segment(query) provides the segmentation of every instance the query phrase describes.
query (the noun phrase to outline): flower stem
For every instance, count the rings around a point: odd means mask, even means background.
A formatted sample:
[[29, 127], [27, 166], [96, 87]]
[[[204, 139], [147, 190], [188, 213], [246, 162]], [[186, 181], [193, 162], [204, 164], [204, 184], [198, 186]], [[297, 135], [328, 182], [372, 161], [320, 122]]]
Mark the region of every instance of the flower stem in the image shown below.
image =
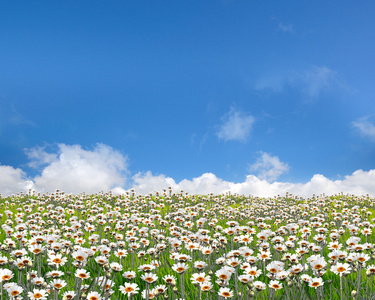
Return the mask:
[[341, 300], [343, 300], [343, 285], [342, 287], [343, 283], [342, 275], [340, 275], [340, 296]]
[[184, 284], [184, 273], [181, 273], [180, 276], [180, 282], [181, 294], [181, 298], [184, 299], [185, 299]]

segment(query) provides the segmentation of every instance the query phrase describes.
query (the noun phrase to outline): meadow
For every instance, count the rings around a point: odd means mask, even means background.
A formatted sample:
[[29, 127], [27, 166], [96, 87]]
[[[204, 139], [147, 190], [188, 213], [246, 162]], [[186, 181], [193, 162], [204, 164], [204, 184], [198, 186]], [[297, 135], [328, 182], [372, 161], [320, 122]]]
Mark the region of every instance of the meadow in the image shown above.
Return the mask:
[[0, 277], [1, 299], [78, 299], [98, 300], [105, 299], [236, 299], [241, 300], [260, 299], [375, 299], [374, 283], [375, 269], [374, 199], [367, 196], [345, 195], [341, 194], [329, 196], [322, 195], [305, 198], [289, 195], [266, 198], [238, 195], [190, 195], [182, 191], [176, 192], [166, 188], [161, 194], [137, 195], [134, 191], [121, 195], [106, 193], [70, 195], [58, 190], [50, 194], [23, 193], [0, 199], [1, 224], [0, 235]]

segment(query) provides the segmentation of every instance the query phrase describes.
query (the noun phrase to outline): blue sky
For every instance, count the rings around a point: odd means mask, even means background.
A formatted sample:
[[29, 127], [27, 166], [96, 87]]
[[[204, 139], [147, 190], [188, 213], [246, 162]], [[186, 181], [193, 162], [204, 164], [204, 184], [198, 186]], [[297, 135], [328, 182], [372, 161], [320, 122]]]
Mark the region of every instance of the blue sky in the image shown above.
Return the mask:
[[[374, 1], [271, 1], [263, 2], [224, 0], [220, 1], [27, 1], [2, 3], [0, 11], [0, 162], [0, 192], [7, 194], [30, 188], [40, 191], [53, 191], [56, 187], [71, 192], [113, 189], [128, 189], [134, 185], [142, 193], [164, 188], [167, 184], [197, 192], [222, 192], [227, 191], [264, 194], [283, 192], [287, 189], [306, 195], [313, 192], [375, 192], [370, 182], [375, 180], [375, 86], [372, 81], [375, 76]], [[78, 179], [90, 175], [95, 186]], [[312, 184], [317, 177], [324, 181], [321, 186]]]

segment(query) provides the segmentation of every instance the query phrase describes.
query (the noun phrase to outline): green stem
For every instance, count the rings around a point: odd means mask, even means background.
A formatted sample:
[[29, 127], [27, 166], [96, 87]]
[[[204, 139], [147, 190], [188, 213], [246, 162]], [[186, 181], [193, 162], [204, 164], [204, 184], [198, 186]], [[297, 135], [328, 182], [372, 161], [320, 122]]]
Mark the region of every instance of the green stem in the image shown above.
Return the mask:
[[343, 300], [343, 285], [342, 287], [343, 283], [342, 275], [340, 275], [340, 296], [341, 300]]
[[184, 284], [184, 273], [181, 273], [180, 276], [180, 280], [181, 294], [181, 298], [184, 299], [185, 299]]

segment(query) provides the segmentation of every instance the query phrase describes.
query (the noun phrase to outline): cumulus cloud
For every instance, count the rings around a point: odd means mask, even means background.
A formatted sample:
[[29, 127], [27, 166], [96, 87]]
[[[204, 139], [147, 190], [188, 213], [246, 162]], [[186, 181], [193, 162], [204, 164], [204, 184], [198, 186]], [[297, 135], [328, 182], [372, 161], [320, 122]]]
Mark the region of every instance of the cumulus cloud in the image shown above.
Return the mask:
[[224, 115], [221, 119], [222, 123], [219, 129], [216, 134], [220, 140], [229, 141], [234, 140], [244, 142], [246, 142], [250, 135], [255, 119], [253, 116], [247, 113], [236, 110], [232, 107], [228, 113]]
[[3, 196], [7, 196], [21, 192], [26, 192], [30, 189], [34, 189], [34, 185], [32, 180], [27, 179], [26, 174], [24, 171], [18, 168], [14, 168], [11, 166], [0, 165], [0, 192]]
[[253, 175], [248, 175], [243, 182], [237, 183], [226, 181], [217, 177], [211, 173], [205, 173], [191, 180], [185, 179], [178, 183], [171, 178], [164, 175], [153, 176], [150, 172], [143, 174], [137, 174], [133, 186], [136, 192], [141, 194], [146, 193], [160, 192], [164, 189], [170, 186], [175, 191], [183, 190], [192, 194], [206, 194], [210, 193], [219, 194], [223, 194], [228, 192], [240, 194], [264, 197], [272, 197], [278, 195], [285, 195], [287, 191], [290, 194], [306, 197], [310, 197], [314, 194], [318, 195], [324, 193], [328, 195], [338, 194], [339, 192], [361, 195], [369, 194], [375, 196], [375, 187], [372, 182], [375, 182], [375, 170], [366, 171], [358, 170], [352, 174], [347, 176], [342, 180], [338, 180], [334, 181], [320, 174], [315, 174], [307, 183], [271, 182]]
[[59, 189], [69, 193], [79, 193], [83, 192], [90, 193], [105, 191], [118, 187], [122, 187], [126, 183], [127, 167], [127, 158], [117, 151], [110, 147], [103, 144], [98, 144], [91, 150], [85, 150], [79, 145], [72, 145], [58, 144], [58, 153], [47, 153], [44, 148], [34, 148], [27, 151], [28, 155], [31, 160], [30, 165], [35, 166], [47, 163], [40, 175], [36, 176], [34, 180], [36, 190], [41, 191], [52, 191]]
[[251, 166], [259, 175], [247, 175], [243, 181], [236, 183], [222, 179], [211, 173], [205, 173], [197, 177], [176, 182], [174, 179], [163, 174], [153, 175], [150, 171], [136, 174], [130, 179], [129, 175], [127, 157], [110, 147], [99, 143], [90, 150], [84, 149], [79, 145], [72, 145], [58, 144], [58, 151], [48, 151], [42, 147], [27, 150], [32, 165], [43, 166], [40, 174], [32, 178], [28, 178], [26, 173], [21, 169], [8, 166], [0, 165], [0, 192], [4, 197], [21, 191], [26, 192], [30, 189], [40, 192], [52, 192], [59, 189], [67, 193], [92, 193], [111, 190], [115, 193], [121, 194], [126, 192], [128, 187], [133, 187], [138, 194], [144, 194], [153, 193], [170, 187], [175, 191], [183, 190], [192, 194], [206, 194], [210, 193], [221, 194], [228, 192], [240, 194], [267, 197], [278, 195], [285, 195], [286, 192], [305, 197], [323, 193], [330, 195], [342, 192], [359, 195], [369, 194], [375, 197], [375, 170], [364, 171], [358, 170], [340, 180], [332, 180], [320, 174], [315, 174], [307, 183], [297, 183], [272, 181], [290, 168], [276, 156], [260, 151], [258, 160]]
[[264, 179], [271, 182], [277, 179], [281, 175], [289, 170], [289, 165], [283, 162], [276, 156], [272, 156], [271, 154], [260, 151], [259, 156], [254, 164], [250, 165], [249, 170], [253, 172], [258, 172], [258, 179]]
[[45, 150], [46, 147], [42, 147], [39, 146], [31, 148], [27, 149], [27, 148], [24, 150], [26, 154], [30, 160], [28, 164], [27, 164], [29, 167], [36, 168], [40, 167], [44, 165], [49, 164], [57, 160], [57, 154], [55, 153], [47, 153]]
[[368, 138], [372, 141], [375, 141], [375, 127], [374, 122], [371, 121], [369, 117], [364, 117], [352, 122], [352, 125], [363, 137]]
[[287, 88], [299, 90], [304, 97], [311, 100], [319, 97], [324, 92], [331, 88], [339, 85], [336, 76], [336, 72], [325, 66], [313, 66], [311, 69], [303, 71], [289, 71], [282, 74], [275, 74], [262, 77], [255, 83], [254, 88], [259, 91], [270, 91], [276, 93], [283, 92]]

